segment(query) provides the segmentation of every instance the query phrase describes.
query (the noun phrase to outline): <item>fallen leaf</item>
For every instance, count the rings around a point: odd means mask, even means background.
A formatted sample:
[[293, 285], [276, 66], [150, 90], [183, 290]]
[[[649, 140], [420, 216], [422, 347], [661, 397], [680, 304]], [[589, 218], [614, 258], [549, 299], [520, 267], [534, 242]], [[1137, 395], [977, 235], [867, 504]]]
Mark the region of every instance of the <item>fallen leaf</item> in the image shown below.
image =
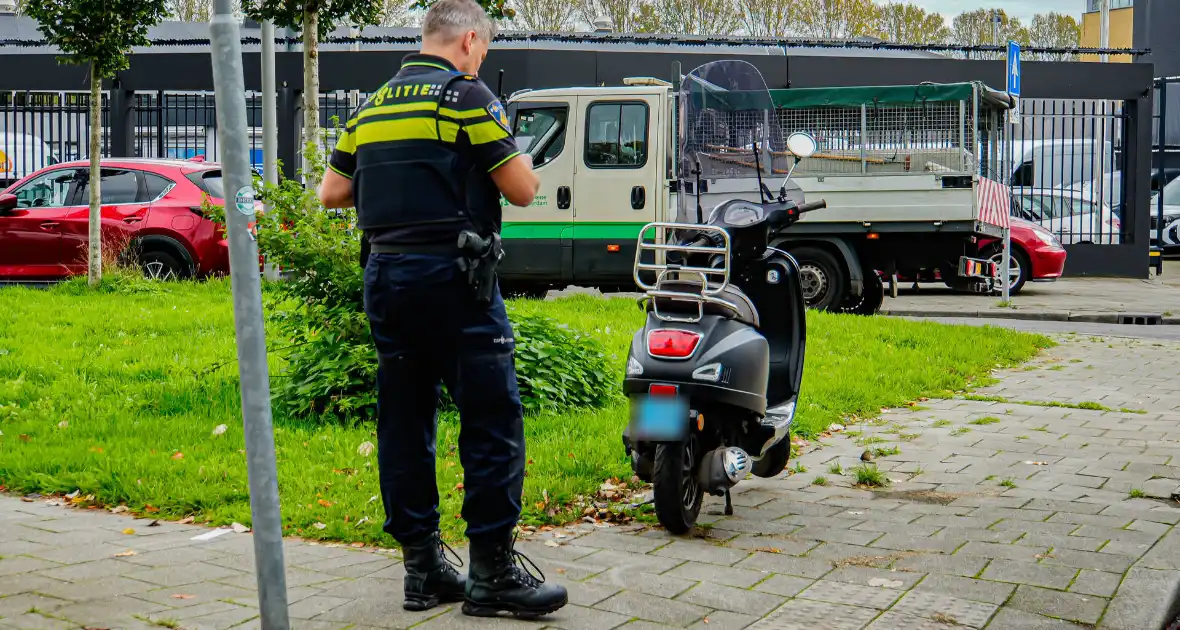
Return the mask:
[[115, 514], [119, 514], [128, 512], [129, 510], [125, 505], [121, 505], [112, 509], [111, 512]]
[[349, 545], [349, 546], [355, 548], [361, 548], [365, 547], [365, 543], [361, 542], [354, 542]]
[[370, 518], [366, 516], [357, 521], [355, 525], [354, 524], [354, 528], [359, 528], [361, 525], [370, 520]]
[[35, 500], [29, 497], [21, 497], [21, 499], [23, 502], [27, 502], [31, 503]]
[[320, 499], [316, 502], [322, 507], [326, 507], [324, 508], [330, 507], [334, 504], [324, 499]]
[[562, 568], [558, 568], [557, 567], [556, 572], [560, 574], [564, 574], [566, 573], [566, 569]]
[[556, 541], [551, 539], [545, 541], [544, 545], [550, 547], [558, 547], [562, 546]]
[[171, 598], [183, 600], [193, 599], [197, 596], [186, 594], [172, 594]]
[[245, 533], [251, 531], [248, 527], [236, 522], [231, 524], [232, 530], [237, 533]]
[[148, 524], [148, 527], [156, 527], [160, 526], [160, 521], [158, 520], [154, 520]]
[[874, 578], [869, 580], [869, 585], [875, 587], [897, 588], [902, 587], [904, 583], [898, 580], [890, 580], [883, 578]]
[[359, 445], [357, 450], [358, 454], [364, 457], [368, 457], [374, 452], [375, 448], [372, 442], [368, 441], [364, 441]]
[[178, 452], [171, 456], [171, 459], [175, 460], [179, 460], [184, 458], [184, 454], [182, 452]]
[[80, 495], [80, 490], [75, 490], [74, 492], [64, 495], [66, 499], [73, 499]]
[[774, 554], [778, 554], [782, 553], [781, 549], [768, 547], [761, 548], [757, 548], [753, 550], [757, 552], [762, 552]]
[[22, 442], [26, 442], [26, 443], [30, 441], [30, 437], [26, 434], [19, 434], [18, 437]]
[[137, 555], [137, 552], [133, 550], [129, 550], [114, 554], [114, 557], [127, 557]]
[[197, 519], [191, 516], [186, 516], [178, 521], [176, 521], [182, 525], [187, 525]]
[[380, 498], [376, 495], [373, 496], [372, 495], [368, 502], [370, 504], [378, 500]]
[[842, 424], [834, 423], [829, 426], [827, 430], [830, 432], [839, 432], [845, 430], [845, 426]]
[[707, 617], [706, 617], [702, 620], [704, 624], [709, 624], [710, 622], [709, 618]]
[[313, 527], [319, 530], [321, 530], [326, 529], [327, 525], [321, 522], [317, 522], [313, 524]]
[[149, 504], [144, 507], [145, 512], [151, 513], [155, 513], [159, 512], [159, 508], [153, 506]]
[[135, 530], [132, 528], [127, 528], [123, 530], [122, 529], [122, 533], [126, 535], [131, 535], [135, 534]]
[[463, 483], [459, 483], [455, 486], [455, 490], [462, 491], [464, 490], [464, 485]]
[[68, 421], [64, 420], [60, 422], [59, 422], [57, 426], [61, 429], [64, 429], [68, 427]]
[[93, 446], [88, 449], [92, 452], [96, 453], [100, 453], [105, 452], [103, 448], [99, 446]]
[[214, 436], [219, 436], [225, 434], [228, 428], [226, 424], [220, 424], [213, 429], [211, 434]]

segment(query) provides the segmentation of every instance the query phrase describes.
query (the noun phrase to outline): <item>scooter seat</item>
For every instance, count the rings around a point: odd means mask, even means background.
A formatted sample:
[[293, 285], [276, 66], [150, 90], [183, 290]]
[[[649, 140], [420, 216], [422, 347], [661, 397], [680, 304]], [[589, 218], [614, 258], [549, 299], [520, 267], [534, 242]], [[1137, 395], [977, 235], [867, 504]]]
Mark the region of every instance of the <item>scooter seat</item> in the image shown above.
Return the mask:
[[[750, 298], [735, 285], [729, 283], [716, 297], [736, 306], [737, 311], [722, 305], [708, 302], [704, 303], [704, 313], [733, 319], [757, 328], [760, 324], [758, 312]], [[687, 314], [694, 314], [698, 312], [698, 305], [692, 301], [661, 297], [647, 300], [645, 308], [647, 312], [652, 312], [654, 303], [658, 302], [659, 310], [664, 313]], [[660, 290], [682, 292], [696, 295], [700, 294], [700, 283], [688, 281], [666, 281], [660, 284]]]

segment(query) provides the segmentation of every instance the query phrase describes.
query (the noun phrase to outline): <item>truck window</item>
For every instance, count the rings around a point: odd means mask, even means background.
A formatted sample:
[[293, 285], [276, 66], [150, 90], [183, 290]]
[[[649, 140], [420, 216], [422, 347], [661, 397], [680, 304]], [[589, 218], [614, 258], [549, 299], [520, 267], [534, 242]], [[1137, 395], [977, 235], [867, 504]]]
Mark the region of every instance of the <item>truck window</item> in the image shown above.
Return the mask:
[[647, 163], [647, 143], [648, 109], [646, 103], [630, 102], [602, 102], [589, 105], [587, 114], [586, 145], [584, 159], [587, 166], [594, 168], [641, 168]]
[[535, 168], [541, 166], [555, 159], [562, 151], [564, 147], [568, 110], [567, 106], [557, 106], [549, 108], [538, 108], [520, 109], [515, 119], [514, 137], [520, 151], [531, 156]]

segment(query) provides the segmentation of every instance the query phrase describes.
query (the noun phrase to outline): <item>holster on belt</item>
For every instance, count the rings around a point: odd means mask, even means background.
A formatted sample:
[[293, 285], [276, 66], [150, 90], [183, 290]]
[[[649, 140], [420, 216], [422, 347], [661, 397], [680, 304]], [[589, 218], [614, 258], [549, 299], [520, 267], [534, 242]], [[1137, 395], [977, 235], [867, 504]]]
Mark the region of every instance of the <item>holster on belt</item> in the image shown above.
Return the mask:
[[474, 231], [466, 230], [459, 234], [457, 246], [463, 254], [458, 261], [459, 269], [467, 274], [468, 283], [472, 288], [477, 302], [486, 304], [491, 302], [496, 285], [496, 269], [504, 254], [500, 235], [496, 233], [487, 238], [482, 237]]

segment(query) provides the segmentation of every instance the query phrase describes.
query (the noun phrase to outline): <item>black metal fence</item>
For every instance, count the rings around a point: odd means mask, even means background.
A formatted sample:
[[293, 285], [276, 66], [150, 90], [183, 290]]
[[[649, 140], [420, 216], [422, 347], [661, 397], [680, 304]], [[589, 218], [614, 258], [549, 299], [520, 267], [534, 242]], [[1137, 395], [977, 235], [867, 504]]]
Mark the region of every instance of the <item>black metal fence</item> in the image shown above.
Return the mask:
[[[91, 125], [89, 107], [91, 98], [89, 92], [48, 92], [0, 92], [0, 182], [12, 182], [49, 164], [88, 157]], [[109, 98], [104, 94], [101, 109], [102, 134], [101, 139], [101, 153], [105, 156], [111, 155]]]
[[1162, 77], [1155, 80], [1154, 90], [1156, 107], [1154, 119], [1154, 129], [1156, 141], [1152, 172], [1151, 235], [1151, 244], [1156, 270], [1162, 274], [1162, 254], [1174, 254], [1180, 251], [1180, 163], [1180, 159], [1174, 158], [1175, 148], [1169, 144], [1170, 131], [1175, 125], [1171, 121], [1180, 118], [1180, 111], [1172, 110], [1169, 118], [1169, 105], [1175, 105], [1176, 94], [1180, 92], [1180, 77]]
[[1087, 100], [1023, 99], [1019, 116], [1020, 124], [1009, 132], [1011, 143], [1008, 158], [1009, 172], [1003, 174], [1013, 189], [1013, 213], [1022, 218], [1047, 227], [1065, 244], [1121, 245], [1128, 237], [1123, 225], [1127, 194], [1123, 176], [1127, 154], [1124, 148], [1127, 118], [1122, 101]]

